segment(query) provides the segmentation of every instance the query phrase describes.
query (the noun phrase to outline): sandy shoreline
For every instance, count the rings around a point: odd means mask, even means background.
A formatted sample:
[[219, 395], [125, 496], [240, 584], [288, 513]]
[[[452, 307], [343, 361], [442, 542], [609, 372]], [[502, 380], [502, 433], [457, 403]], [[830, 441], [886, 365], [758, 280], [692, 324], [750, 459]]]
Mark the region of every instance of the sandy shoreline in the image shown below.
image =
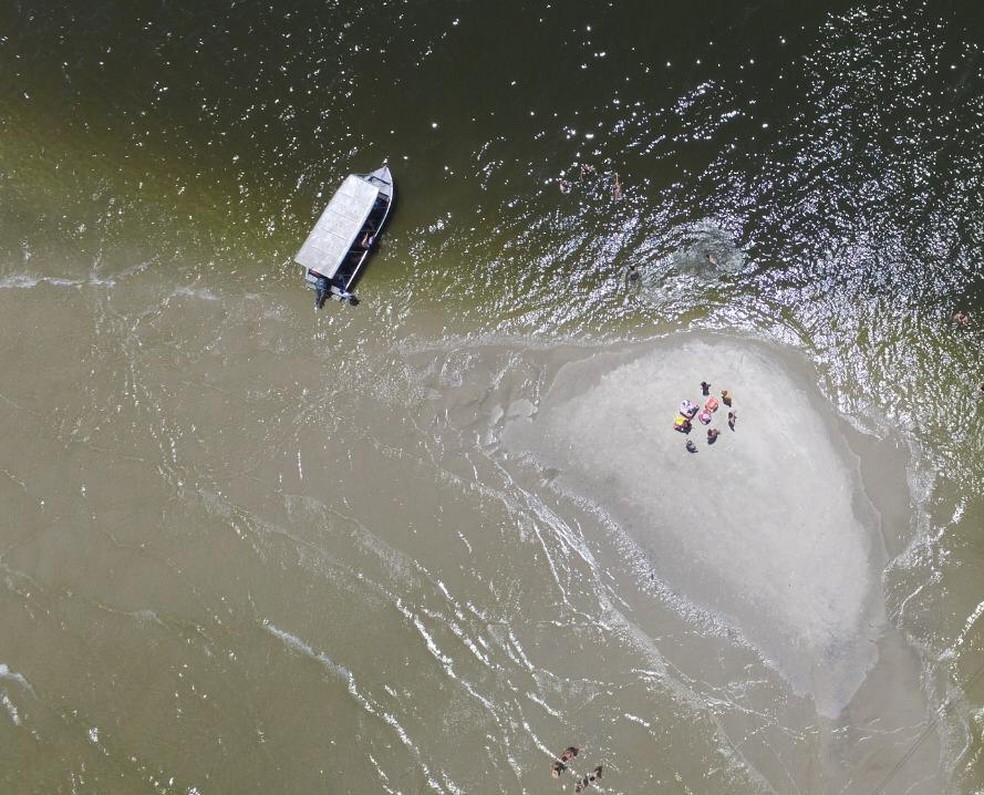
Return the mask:
[[[886, 628], [880, 574], [887, 560], [885, 537], [898, 538], [903, 529], [885, 524], [903, 518], [895, 506], [908, 503], [902, 457], [852, 428], [819, 393], [812, 365], [792, 350], [758, 340], [692, 331], [656, 340], [628, 351], [597, 354], [562, 366], [532, 422], [515, 424], [503, 435], [507, 448], [524, 449], [561, 472], [563, 486], [600, 504], [636, 542], [652, 553], [658, 572], [668, 586], [702, 608], [717, 612], [788, 680], [796, 693], [811, 695], [820, 714], [834, 719], [848, 704], [878, 659], [878, 642]], [[687, 453], [684, 436], [671, 427], [682, 399], [703, 404], [699, 383], [708, 381], [715, 396], [727, 387], [733, 394], [737, 420], [734, 432], [727, 425], [727, 409], [723, 404], [707, 427], [695, 420], [690, 434], [699, 452]], [[713, 445], [706, 444], [708, 426], [722, 433]]]

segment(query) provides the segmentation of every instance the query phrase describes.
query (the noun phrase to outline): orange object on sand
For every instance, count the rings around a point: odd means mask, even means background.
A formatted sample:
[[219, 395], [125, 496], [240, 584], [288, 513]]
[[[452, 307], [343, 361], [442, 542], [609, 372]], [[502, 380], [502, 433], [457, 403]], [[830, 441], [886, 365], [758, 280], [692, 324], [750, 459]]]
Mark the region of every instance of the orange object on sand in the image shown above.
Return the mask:
[[716, 412], [719, 408], [719, 404], [717, 400], [714, 396], [709, 396], [704, 405], [705, 410], [712, 412]]

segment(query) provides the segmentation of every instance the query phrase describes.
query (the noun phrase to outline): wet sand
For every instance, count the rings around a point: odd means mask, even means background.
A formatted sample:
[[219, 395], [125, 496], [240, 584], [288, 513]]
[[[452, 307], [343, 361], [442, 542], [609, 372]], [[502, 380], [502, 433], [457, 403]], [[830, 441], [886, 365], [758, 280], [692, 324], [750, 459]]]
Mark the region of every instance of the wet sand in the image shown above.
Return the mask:
[[[507, 448], [529, 450], [545, 464], [559, 468], [564, 486], [599, 503], [632, 538], [652, 554], [658, 574], [670, 588], [703, 609], [711, 609], [785, 677], [797, 694], [810, 694], [820, 715], [834, 720], [848, 704], [878, 659], [879, 640], [887, 630], [880, 574], [887, 560], [884, 536], [898, 537], [900, 528], [883, 526], [886, 515], [899, 522], [901, 513], [887, 508], [909, 500], [898, 455], [890, 466], [862, 467], [862, 459], [877, 452], [885, 459], [884, 445], [855, 431], [821, 396], [809, 364], [791, 350], [749, 339], [690, 333], [671, 336], [630, 352], [595, 355], [562, 368], [532, 423], [516, 423], [503, 435]], [[695, 419], [689, 436], [672, 429], [682, 399], [704, 404], [699, 383], [709, 381], [718, 401], [724, 388], [732, 392], [737, 417], [734, 431], [727, 424], [728, 407], [722, 403], [707, 426]], [[721, 431], [714, 445], [707, 444], [707, 428]], [[694, 440], [697, 453], [685, 450], [686, 439]]]

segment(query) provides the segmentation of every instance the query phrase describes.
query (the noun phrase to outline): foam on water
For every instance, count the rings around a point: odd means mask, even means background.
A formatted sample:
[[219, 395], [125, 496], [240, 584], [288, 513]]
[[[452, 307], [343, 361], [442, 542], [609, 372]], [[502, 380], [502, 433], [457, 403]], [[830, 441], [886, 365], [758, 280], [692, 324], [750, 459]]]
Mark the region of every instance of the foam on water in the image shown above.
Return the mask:
[[[741, 631], [799, 692], [811, 694], [820, 713], [834, 717], [850, 700], [878, 656], [874, 643], [885, 620], [878, 572], [884, 563], [875, 514], [860, 484], [856, 461], [841, 437], [831, 411], [822, 407], [812, 385], [789, 370], [778, 350], [750, 341], [680, 336], [633, 357], [595, 357], [564, 367], [533, 422], [517, 420], [506, 426], [505, 446], [530, 451], [544, 463], [560, 469], [559, 485], [597, 504], [633, 539], [653, 555], [655, 569], [671, 589], [697, 605], [711, 609]], [[672, 423], [681, 399], [701, 400], [700, 380], [733, 390], [738, 419], [734, 433], [728, 429], [723, 405], [711, 424], [723, 431], [716, 444], [707, 445], [703, 427], [695, 421], [692, 433], [700, 452], [689, 455]]]
[[22, 274], [11, 274], [0, 279], [0, 289], [31, 289], [43, 284], [48, 284], [59, 287], [76, 287], [87, 283], [79, 280], [74, 280], [56, 277], [38, 276], [20, 273]]
[[278, 638], [294, 651], [307, 656], [317, 661], [333, 676], [344, 681], [350, 681], [352, 674], [345, 667], [334, 662], [325, 653], [315, 651], [311, 646], [296, 636], [269, 623], [264, 622], [263, 626], [266, 631]]
[[[23, 716], [11, 696], [1, 684], [0, 686], [0, 703], [13, 725], [20, 726], [23, 722]], [[0, 664], [0, 682], [7, 681], [14, 682], [33, 696], [34, 692], [29, 682], [22, 674], [11, 670], [7, 664]]]
[[0, 680], [11, 680], [15, 682], [27, 691], [33, 695], [33, 689], [27, 679], [22, 674], [15, 671], [11, 671], [6, 664], [0, 664]]

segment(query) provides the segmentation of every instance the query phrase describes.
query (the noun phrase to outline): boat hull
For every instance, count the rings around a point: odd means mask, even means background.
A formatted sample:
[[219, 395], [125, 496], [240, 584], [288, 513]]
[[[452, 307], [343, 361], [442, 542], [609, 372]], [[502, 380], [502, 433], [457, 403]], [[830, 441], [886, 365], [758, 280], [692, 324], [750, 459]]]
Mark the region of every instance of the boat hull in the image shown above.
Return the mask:
[[295, 261], [305, 269], [305, 281], [316, 293], [316, 305], [319, 309], [329, 297], [353, 304], [359, 303], [353, 291], [383, 228], [389, 218], [395, 194], [393, 179], [388, 167], [384, 165], [370, 174], [350, 174], [331, 200], [295, 257]]

